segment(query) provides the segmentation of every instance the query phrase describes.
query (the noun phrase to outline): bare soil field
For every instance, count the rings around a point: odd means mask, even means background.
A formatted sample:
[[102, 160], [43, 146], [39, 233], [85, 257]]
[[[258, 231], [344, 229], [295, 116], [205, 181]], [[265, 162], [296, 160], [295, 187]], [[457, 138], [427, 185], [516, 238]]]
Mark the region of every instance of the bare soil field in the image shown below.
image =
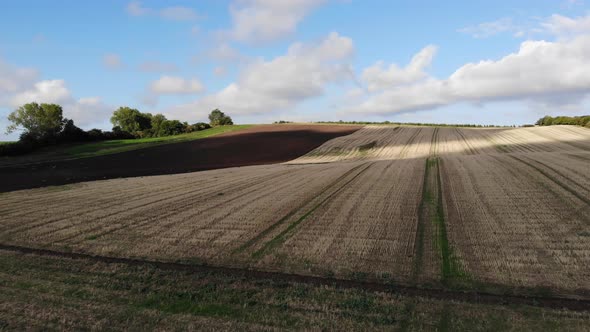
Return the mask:
[[191, 141], [157, 146], [144, 149], [88, 158], [17, 165], [0, 166], [0, 192], [54, 185], [60, 185], [95, 180], [165, 174], [172, 174], [240, 166], [269, 164], [284, 162], [301, 156], [328, 140], [343, 135], [347, 135], [359, 129], [359, 126], [328, 125], [308, 125], [283, 124], [279, 125], [260, 125], [236, 132], [225, 133], [218, 136]]
[[[542, 294], [546, 296], [590, 299], [590, 129], [561, 126], [548, 128], [482, 129], [417, 127], [370, 127], [330, 141], [293, 163], [221, 169], [203, 172], [99, 181], [3, 193], [0, 205], [0, 244], [111, 256], [231, 267], [443, 289], [477, 289], [497, 293]], [[333, 155], [334, 146], [346, 152], [340, 156]]]

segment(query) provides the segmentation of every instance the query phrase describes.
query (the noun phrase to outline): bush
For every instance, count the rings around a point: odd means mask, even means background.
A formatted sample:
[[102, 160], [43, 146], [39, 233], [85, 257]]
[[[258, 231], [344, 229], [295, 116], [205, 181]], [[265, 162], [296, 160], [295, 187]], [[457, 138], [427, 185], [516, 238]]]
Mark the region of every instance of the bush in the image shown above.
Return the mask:
[[73, 120], [67, 120], [66, 118], [66, 122], [62, 131], [58, 135], [58, 142], [80, 142], [89, 140], [89, 134], [75, 125]]
[[194, 124], [186, 126], [186, 132], [188, 133], [198, 131], [207, 130], [205, 129], [209, 129], [212, 127], [207, 123], [199, 122]]
[[181, 134], [181, 133], [185, 132], [185, 124], [184, 124], [177, 120], [166, 120], [161, 123], [160, 128], [158, 134], [159, 137], [164, 136], [168, 136]]
[[211, 112], [209, 116], [208, 116], [210, 121], [210, 125], [214, 127], [214, 126], [229, 125], [233, 125], [233, 122], [231, 118], [224, 113], [218, 109], [216, 109]]

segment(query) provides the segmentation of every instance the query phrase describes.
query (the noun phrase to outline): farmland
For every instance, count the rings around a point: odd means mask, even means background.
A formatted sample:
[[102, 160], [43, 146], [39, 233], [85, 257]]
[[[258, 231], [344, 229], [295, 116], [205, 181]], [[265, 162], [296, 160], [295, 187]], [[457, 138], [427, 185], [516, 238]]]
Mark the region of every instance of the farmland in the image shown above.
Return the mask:
[[1, 328], [16, 330], [45, 330], [49, 329], [70, 330], [127, 330], [129, 326], [142, 330], [195, 330], [204, 329], [253, 331], [287, 329], [312, 329], [362, 331], [369, 329], [440, 330], [453, 326], [455, 330], [517, 330], [540, 329], [584, 330], [590, 317], [588, 313], [548, 309], [524, 306], [519, 308], [500, 305], [450, 301], [407, 296], [386, 292], [376, 292], [355, 288], [342, 288], [335, 285], [315, 285], [301, 281], [286, 281], [270, 278], [254, 278], [244, 275], [218, 272], [163, 269], [148, 265], [133, 266], [126, 264], [101, 262], [92, 260], [51, 257], [0, 251], [0, 320]]
[[[590, 130], [571, 126], [481, 129], [444, 127], [367, 126], [347, 136], [341, 136], [328, 141], [304, 155], [281, 164], [227, 168], [188, 173], [87, 182], [2, 193], [0, 207], [0, 244], [43, 249], [59, 252], [177, 263], [193, 266], [216, 266], [391, 285], [401, 285], [423, 289], [438, 289], [590, 300]], [[9, 260], [12, 254], [2, 253]]]
[[[237, 126], [214, 128], [190, 134], [157, 138], [129, 140], [114, 140], [80, 145], [67, 150], [75, 155], [74, 159], [62, 159], [53, 160], [53, 156], [40, 155], [42, 160], [21, 158], [5, 157], [0, 168], [0, 192], [7, 191], [104, 179], [165, 174], [172, 174], [230, 167], [285, 162], [297, 157], [317, 147], [328, 140], [342, 135], [346, 135], [358, 130], [360, 126], [296, 125], [260, 125], [251, 127]], [[221, 133], [212, 137], [207, 137], [213, 133]]]

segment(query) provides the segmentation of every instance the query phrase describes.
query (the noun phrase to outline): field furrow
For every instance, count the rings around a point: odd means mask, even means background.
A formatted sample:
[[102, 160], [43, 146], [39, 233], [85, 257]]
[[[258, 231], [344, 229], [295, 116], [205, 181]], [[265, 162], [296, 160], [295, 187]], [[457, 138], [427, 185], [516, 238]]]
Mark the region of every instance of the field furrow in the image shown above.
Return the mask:
[[478, 280], [492, 283], [525, 286], [547, 287], [571, 292], [577, 289], [589, 289], [590, 244], [580, 232], [588, 226], [588, 218], [578, 212], [588, 208], [588, 204], [570, 189], [537, 172], [531, 172], [534, 168], [518, 159], [499, 156], [448, 157], [443, 159], [443, 184], [446, 197], [445, 208], [449, 231], [449, 240], [457, 249], [458, 256], [464, 263], [467, 272]]
[[258, 267], [310, 273], [332, 274], [344, 276], [388, 278], [407, 281], [412, 269], [414, 242], [421, 189], [413, 184], [421, 182], [424, 170], [423, 160], [412, 160], [389, 162], [375, 162], [365, 172], [305, 218], [304, 222], [277, 247], [260, 260]]

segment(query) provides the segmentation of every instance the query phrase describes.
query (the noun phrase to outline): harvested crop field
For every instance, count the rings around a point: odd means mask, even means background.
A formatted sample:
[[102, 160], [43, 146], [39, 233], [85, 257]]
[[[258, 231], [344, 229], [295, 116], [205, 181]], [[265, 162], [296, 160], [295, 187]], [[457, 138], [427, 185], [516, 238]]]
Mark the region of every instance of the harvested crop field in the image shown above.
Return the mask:
[[443, 330], [451, 325], [456, 330], [550, 330], [558, 328], [562, 330], [584, 330], [590, 319], [590, 313], [531, 306], [507, 307], [499, 303], [480, 304], [474, 301], [454, 301], [403, 295], [396, 292], [367, 290], [360, 287], [341, 287], [337, 284], [317, 284], [296, 280], [285, 280], [269, 277], [253, 278], [245, 274], [231, 274], [220, 271], [167, 269], [148, 264], [134, 265], [80, 258], [51, 257], [0, 250], [0, 322], [3, 330], [128, 330], [130, 326], [142, 330], [166, 330], [271, 331], [286, 329], [354, 331], [379, 330]]
[[546, 296], [590, 299], [590, 129], [561, 126], [550, 128], [481, 129], [416, 127], [370, 127], [327, 142], [307, 155], [285, 164], [231, 168], [193, 173], [100, 181], [3, 193], [0, 208], [0, 244], [21, 246], [97, 255], [223, 266], [355, 280], [449, 289], [474, 289], [493, 293], [540, 294]]
[[564, 126], [545, 128], [536, 127], [530, 128], [464, 128], [442, 127], [368, 126], [350, 135], [340, 137], [329, 141], [307, 154], [290, 162], [293, 164], [343, 161], [352, 160], [391, 160], [421, 158], [425, 158], [434, 153], [439, 156], [510, 153], [582, 151], [590, 152], [590, 130], [581, 127]]
[[264, 125], [254, 126], [247, 129], [192, 141], [157, 146], [143, 149], [96, 157], [19, 165], [0, 166], [0, 192], [96, 180], [127, 177], [181, 173], [231, 167], [277, 163], [284, 162], [298, 157], [317, 147], [328, 140], [343, 135], [347, 135], [359, 129], [359, 126], [330, 125], [307, 125], [284, 124], [280, 125]]

